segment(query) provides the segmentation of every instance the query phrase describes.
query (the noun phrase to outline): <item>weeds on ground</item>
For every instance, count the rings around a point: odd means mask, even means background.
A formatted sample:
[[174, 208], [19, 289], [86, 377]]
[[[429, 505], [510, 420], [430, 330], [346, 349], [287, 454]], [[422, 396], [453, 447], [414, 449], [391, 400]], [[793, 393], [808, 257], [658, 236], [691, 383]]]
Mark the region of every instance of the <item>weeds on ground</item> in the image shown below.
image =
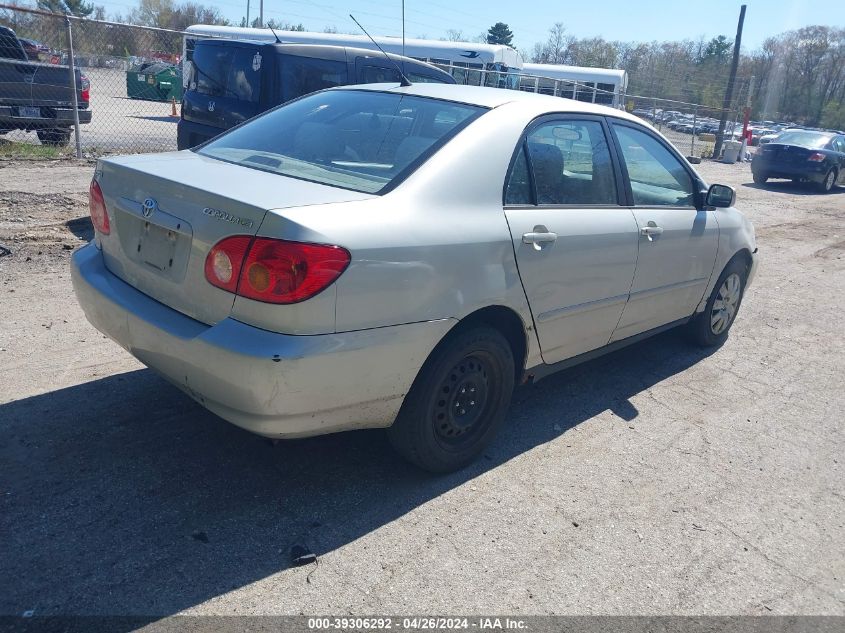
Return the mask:
[[4, 139], [0, 139], [0, 159], [12, 159], [31, 160], [58, 159], [71, 157], [72, 154], [69, 148], [62, 148], [37, 144], [25, 143], [10, 141]]

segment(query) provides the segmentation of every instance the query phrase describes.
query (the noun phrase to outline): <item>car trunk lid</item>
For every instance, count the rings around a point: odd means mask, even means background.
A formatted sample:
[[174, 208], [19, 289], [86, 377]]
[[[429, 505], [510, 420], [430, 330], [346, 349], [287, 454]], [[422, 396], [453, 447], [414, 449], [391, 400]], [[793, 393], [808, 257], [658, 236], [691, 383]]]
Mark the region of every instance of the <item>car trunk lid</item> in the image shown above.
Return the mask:
[[371, 197], [365, 194], [290, 178], [228, 163], [191, 152], [176, 152], [168, 154], [122, 157], [100, 160], [96, 178], [102, 190], [111, 221], [110, 235], [99, 237], [106, 265], [113, 274], [154, 299], [204, 323], [213, 324], [230, 315], [235, 298], [234, 294], [213, 286], [205, 278], [205, 259], [212, 246], [229, 235], [256, 235], [268, 210], [348, 201]]
[[809, 156], [817, 151], [800, 146], [772, 142], [762, 146], [762, 153], [764, 158], [782, 164], [800, 164], [806, 162]]

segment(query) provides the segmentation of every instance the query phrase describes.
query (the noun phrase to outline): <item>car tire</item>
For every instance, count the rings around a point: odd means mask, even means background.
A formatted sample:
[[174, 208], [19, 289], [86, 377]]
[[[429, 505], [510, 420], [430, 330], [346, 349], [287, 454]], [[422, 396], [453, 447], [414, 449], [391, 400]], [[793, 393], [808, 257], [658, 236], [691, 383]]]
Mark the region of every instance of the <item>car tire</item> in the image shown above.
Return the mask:
[[766, 183], [768, 179], [768, 176], [764, 174], [753, 173], [753, 183], [761, 185]]
[[37, 135], [40, 141], [43, 145], [57, 147], [65, 147], [69, 144], [71, 133], [70, 128], [51, 128], [49, 129], [41, 129], [37, 130]]
[[838, 174], [835, 168], [831, 168], [826, 174], [824, 180], [817, 185], [821, 192], [825, 193], [829, 193], [834, 187], [838, 177]]
[[487, 447], [504, 423], [512, 394], [515, 380], [514, 357], [509, 343], [499, 331], [488, 327], [476, 327], [450, 334], [432, 353], [418, 375], [405, 399], [395, 422], [387, 431], [390, 442], [396, 451], [410, 462], [429, 472], [444, 473], [460, 469], [470, 463]]
[[687, 326], [688, 335], [693, 342], [702, 347], [713, 347], [723, 344], [735, 319], [740, 307], [744, 293], [748, 273], [748, 269], [741, 257], [735, 257], [728, 264], [722, 272], [713, 289], [703, 312], [695, 314]]

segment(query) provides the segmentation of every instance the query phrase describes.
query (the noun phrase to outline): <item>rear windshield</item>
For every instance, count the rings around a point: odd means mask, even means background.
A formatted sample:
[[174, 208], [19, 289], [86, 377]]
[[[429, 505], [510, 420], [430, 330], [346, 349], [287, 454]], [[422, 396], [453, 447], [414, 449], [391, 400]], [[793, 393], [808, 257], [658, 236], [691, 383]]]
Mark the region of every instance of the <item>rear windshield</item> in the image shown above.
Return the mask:
[[812, 149], [817, 149], [822, 148], [831, 141], [832, 136], [808, 131], [794, 131], [790, 132], [785, 132], [775, 138], [775, 142], [780, 143], [800, 146]]
[[228, 98], [255, 103], [259, 101], [262, 57], [257, 47], [238, 47], [210, 44], [198, 44], [194, 50], [192, 62], [192, 76], [189, 88], [197, 92], [211, 97]]
[[352, 90], [337, 90], [313, 94], [275, 109], [215, 139], [197, 151], [204, 155], [244, 166], [320, 183], [368, 193], [381, 193], [397, 185], [459, 131], [487, 110], [481, 107], [401, 94]]

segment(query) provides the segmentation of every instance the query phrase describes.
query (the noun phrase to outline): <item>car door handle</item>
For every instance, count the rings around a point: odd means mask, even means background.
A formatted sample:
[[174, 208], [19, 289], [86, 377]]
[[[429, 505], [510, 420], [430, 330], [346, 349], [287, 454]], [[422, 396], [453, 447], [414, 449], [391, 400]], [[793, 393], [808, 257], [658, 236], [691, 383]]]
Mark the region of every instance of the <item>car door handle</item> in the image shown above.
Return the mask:
[[532, 244], [538, 251], [543, 247], [542, 245], [555, 242], [557, 238], [557, 234], [549, 231], [545, 226], [539, 225], [534, 227], [534, 231], [523, 234], [522, 241], [525, 244]]
[[640, 228], [640, 234], [647, 237], [649, 241], [653, 241], [654, 236], [663, 234], [663, 228], [658, 226], [651, 221], [648, 225]]

